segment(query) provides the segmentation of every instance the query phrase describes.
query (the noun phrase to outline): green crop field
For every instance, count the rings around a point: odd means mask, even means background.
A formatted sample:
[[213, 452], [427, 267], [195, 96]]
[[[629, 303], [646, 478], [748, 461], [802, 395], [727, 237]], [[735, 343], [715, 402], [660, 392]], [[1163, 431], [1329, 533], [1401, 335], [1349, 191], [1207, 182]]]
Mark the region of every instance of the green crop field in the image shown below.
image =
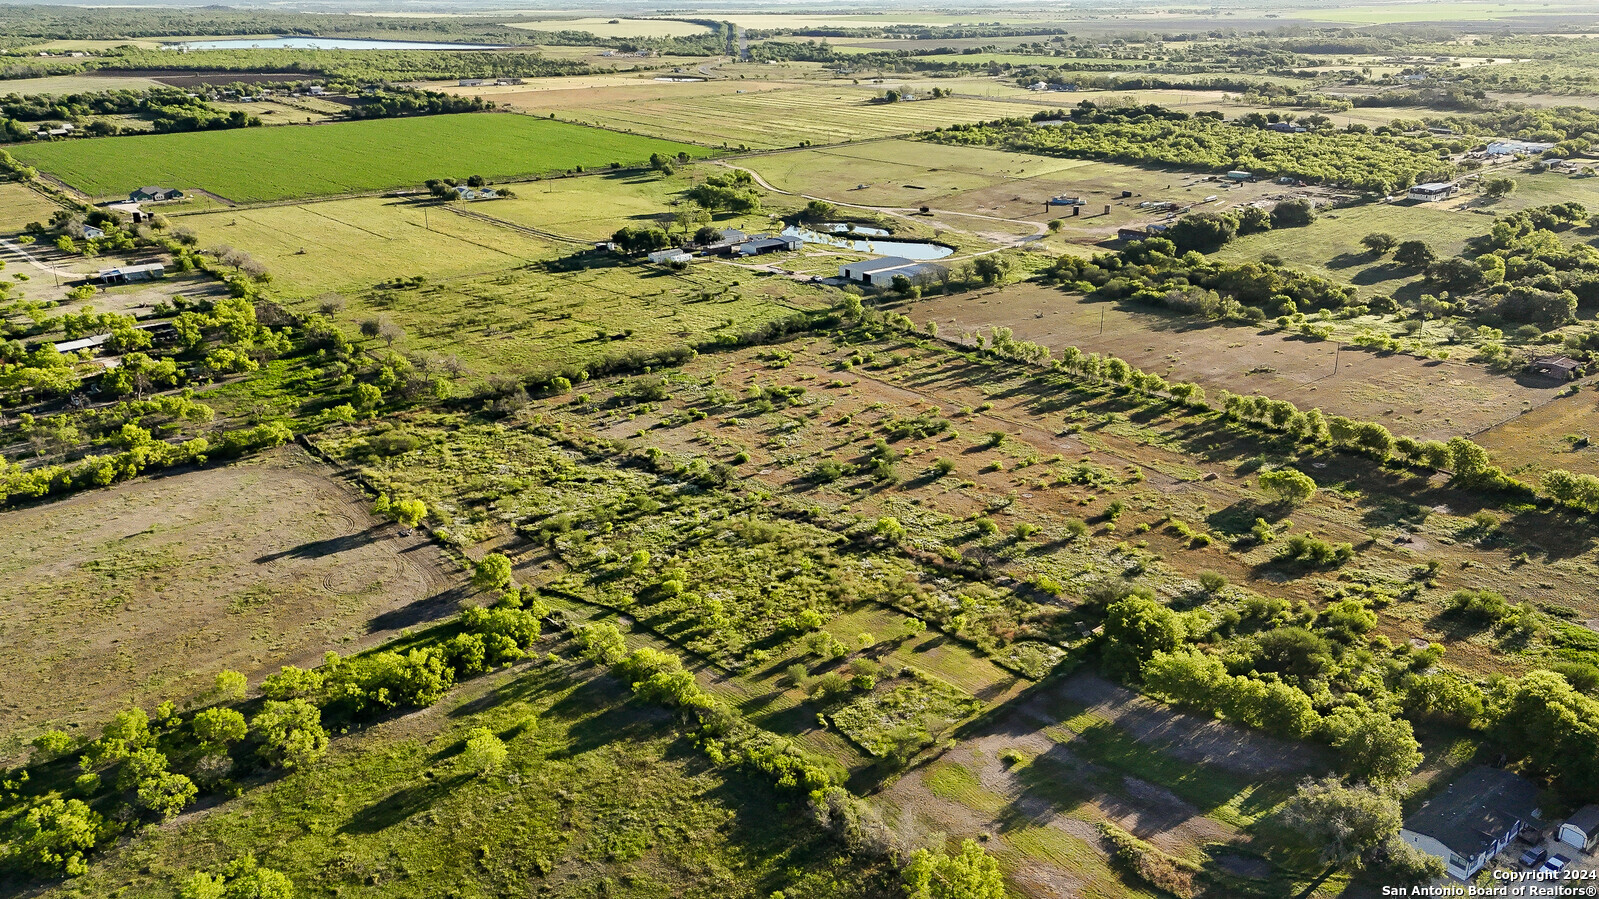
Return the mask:
[[314, 127], [234, 130], [58, 142], [15, 147], [13, 155], [94, 197], [112, 197], [148, 184], [207, 190], [234, 201], [245, 202], [358, 192], [420, 184], [429, 178], [477, 174], [497, 178], [538, 175], [572, 168], [641, 163], [653, 153], [705, 155], [704, 148], [511, 115], [451, 115], [336, 124]]

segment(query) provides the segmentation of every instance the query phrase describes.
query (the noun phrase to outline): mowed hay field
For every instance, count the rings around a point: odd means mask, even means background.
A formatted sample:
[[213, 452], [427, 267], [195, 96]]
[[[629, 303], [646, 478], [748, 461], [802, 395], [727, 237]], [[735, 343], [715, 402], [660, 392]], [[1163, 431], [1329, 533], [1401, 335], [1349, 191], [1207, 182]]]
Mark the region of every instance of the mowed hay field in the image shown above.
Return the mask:
[[141, 481], [4, 513], [0, 520], [8, 537], [0, 545], [0, 667], [9, 672], [0, 708], [0, 757], [10, 757], [45, 727], [97, 727], [122, 706], [195, 696], [209, 688], [217, 670], [236, 669], [257, 680], [285, 663], [314, 664], [328, 648], [348, 652], [392, 638], [397, 631], [453, 612], [457, 605], [441, 552], [423, 537], [402, 538], [370, 515], [356, 494], [329, 478], [328, 470], [298, 449], [289, 448], [234, 464]]
[[32, 190], [22, 184], [8, 182], [0, 184], [0, 235], [19, 233], [31, 222], [47, 223], [52, 215], [62, 208], [43, 195]]
[[510, 114], [467, 114], [380, 120], [304, 127], [233, 130], [54, 142], [14, 147], [14, 156], [94, 197], [118, 196], [144, 184], [207, 190], [234, 201], [248, 202], [367, 191], [418, 185], [430, 178], [478, 174], [496, 178], [538, 175], [582, 166], [587, 168], [644, 163], [652, 153], [704, 155], [703, 148]]
[[201, 246], [227, 245], [245, 248], [272, 273], [275, 291], [286, 296], [303, 296], [332, 291], [355, 290], [398, 277], [454, 277], [511, 268], [553, 254], [553, 245], [463, 213], [497, 213], [502, 205], [521, 201], [503, 200], [450, 205], [424, 204], [390, 198], [369, 197], [304, 204], [228, 210], [183, 216], [179, 222], [197, 233]]
[[688, 99], [659, 99], [616, 102], [600, 93], [591, 105], [568, 107], [562, 118], [658, 137], [732, 147], [768, 149], [796, 146], [802, 141], [831, 143], [908, 134], [954, 124], [1030, 115], [1047, 106], [955, 97], [888, 104], [875, 102], [876, 92], [853, 86], [799, 88]]

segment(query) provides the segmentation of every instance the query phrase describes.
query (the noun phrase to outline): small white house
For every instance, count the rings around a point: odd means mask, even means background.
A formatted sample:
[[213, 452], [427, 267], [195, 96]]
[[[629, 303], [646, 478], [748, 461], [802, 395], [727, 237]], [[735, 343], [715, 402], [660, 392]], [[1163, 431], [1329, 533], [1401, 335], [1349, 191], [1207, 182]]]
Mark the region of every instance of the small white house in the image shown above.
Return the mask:
[[1587, 805], [1580, 809], [1560, 826], [1557, 837], [1559, 841], [1582, 852], [1592, 852], [1599, 844], [1599, 805]]
[[1433, 182], [1414, 185], [1408, 192], [1408, 198], [1415, 201], [1429, 202], [1447, 199], [1453, 196], [1458, 190], [1458, 186], [1452, 182]]

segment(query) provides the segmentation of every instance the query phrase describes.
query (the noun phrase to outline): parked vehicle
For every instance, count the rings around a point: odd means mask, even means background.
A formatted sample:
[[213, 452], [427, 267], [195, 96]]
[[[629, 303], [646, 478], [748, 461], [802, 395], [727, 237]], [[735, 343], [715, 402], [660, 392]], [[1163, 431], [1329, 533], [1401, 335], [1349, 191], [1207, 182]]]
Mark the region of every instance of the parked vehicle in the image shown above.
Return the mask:
[[1555, 855], [1543, 864], [1539, 871], [1541, 873], [1557, 874], [1565, 868], [1570, 863], [1570, 859], [1562, 855]]
[[1530, 869], [1536, 868], [1540, 865], [1548, 858], [1548, 854], [1547, 850], [1540, 847], [1535, 847], [1525, 851], [1520, 858], [1520, 864], [1524, 867]]

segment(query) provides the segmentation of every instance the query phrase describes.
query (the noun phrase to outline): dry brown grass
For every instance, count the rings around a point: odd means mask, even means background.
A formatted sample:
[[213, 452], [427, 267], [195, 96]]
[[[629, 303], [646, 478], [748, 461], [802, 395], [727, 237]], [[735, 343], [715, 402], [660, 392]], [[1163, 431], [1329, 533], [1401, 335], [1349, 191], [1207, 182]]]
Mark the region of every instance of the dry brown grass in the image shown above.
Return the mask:
[[285, 663], [315, 663], [326, 649], [348, 652], [391, 638], [398, 630], [455, 610], [441, 551], [420, 536], [404, 538], [371, 516], [360, 497], [299, 449], [290, 448], [236, 464], [145, 480], [0, 515], [6, 538], [0, 546], [0, 666], [8, 675], [0, 712], [0, 756], [10, 756], [44, 727], [94, 728], [122, 706], [190, 698], [206, 690], [219, 669], [239, 669], [256, 680]]

